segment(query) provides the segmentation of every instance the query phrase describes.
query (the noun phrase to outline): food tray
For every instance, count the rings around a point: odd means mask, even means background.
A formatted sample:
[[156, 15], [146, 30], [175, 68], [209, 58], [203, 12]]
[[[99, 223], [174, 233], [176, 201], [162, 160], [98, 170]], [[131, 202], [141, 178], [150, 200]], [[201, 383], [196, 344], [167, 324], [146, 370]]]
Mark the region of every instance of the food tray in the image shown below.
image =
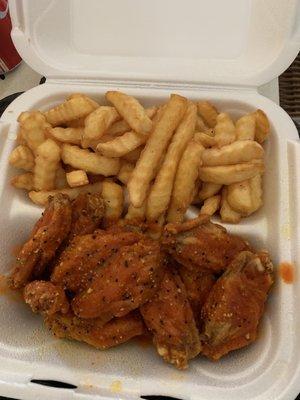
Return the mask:
[[[47, 332], [40, 317], [33, 315], [26, 305], [7, 296], [0, 296], [1, 323], [0, 328], [0, 375], [2, 394], [20, 396], [25, 399], [42, 393], [49, 398], [61, 398], [88, 399], [90, 394], [99, 395], [103, 398], [118, 397], [134, 399], [146, 395], [166, 395], [184, 399], [273, 399], [294, 399], [299, 391], [299, 366], [300, 350], [298, 344], [300, 317], [297, 309], [300, 299], [299, 279], [289, 286], [278, 278], [269, 300], [257, 342], [245, 349], [233, 353], [215, 364], [201, 357], [191, 362], [189, 371], [178, 371], [166, 364], [158, 357], [154, 348], [141, 346], [135, 342], [102, 352], [83, 344], [55, 339]], [[297, 265], [300, 261], [298, 220], [299, 216], [299, 143], [296, 129], [288, 115], [279, 107], [253, 90], [235, 92], [231, 90], [188, 90], [177, 87], [176, 92], [193, 100], [204, 98], [213, 102], [220, 110], [232, 113], [236, 117], [260, 107], [270, 118], [272, 133], [265, 146], [266, 154], [266, 172], [264, 176], [264, 205], [261, 210], [237, 225], [225, 225], [231, 232], [240, 234], [250, 240], [255, 247], [269, 249], [276, 268], [281, 261], [287, 261]], [[0, 199], [2, 207], [0, 243], [2, 275], [9, 271], [12, 259], [12, 250], [26, 238], [32, 225], [41, 212], [40, 208], [31, 204], [24, 193], [11, 188], [8, 181], [13, 174], [12, 168], [8, 166], [8, 156], [15, 144], [17, 114], [26, 109], [45, 109], [59, 102], [72, 92], [84, 92], [100, 102], [104, 100], [104, 93], [112, 87], [108, 85], [70, 84], [46, 83], [23, 94], [8, 107], [1, 119], [1, 166]], [[163, 102], [174, 89], [138, 87], [114, 87], [135, 96], [146, 106]], [[46, 379], [66, 382], [77, 387], [69, 390], [37, 386], [31, 379]], [[189, 217], [196, 215], [196, 210], [190, 209]]]

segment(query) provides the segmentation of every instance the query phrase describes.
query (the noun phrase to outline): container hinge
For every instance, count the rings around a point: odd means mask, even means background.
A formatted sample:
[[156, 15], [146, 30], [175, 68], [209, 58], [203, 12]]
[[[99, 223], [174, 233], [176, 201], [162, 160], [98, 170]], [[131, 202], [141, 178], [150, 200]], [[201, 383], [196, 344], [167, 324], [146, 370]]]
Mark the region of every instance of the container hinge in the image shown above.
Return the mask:
[[81, 79], [59, 78], [59, 79], [49, 77], [46, 82], [50, 84], [59, 84], [78, 85], [93, 86], [98, 85], [96, 86], [112, 87], [116, 89], [127, 88], [152, 89], [178, 90], [206, 90], [219, 92], [222, 91], [233, 91], [257, 93], [258, 92], [258, 88], [254, 86], [238, 86], [226, 85], [218, 86], [210, 84], [200, 83], [181, 83], [169, 81], [164, 81], [160, 82], [154, 81], [131, 81], [111, 80], [89, 79]]

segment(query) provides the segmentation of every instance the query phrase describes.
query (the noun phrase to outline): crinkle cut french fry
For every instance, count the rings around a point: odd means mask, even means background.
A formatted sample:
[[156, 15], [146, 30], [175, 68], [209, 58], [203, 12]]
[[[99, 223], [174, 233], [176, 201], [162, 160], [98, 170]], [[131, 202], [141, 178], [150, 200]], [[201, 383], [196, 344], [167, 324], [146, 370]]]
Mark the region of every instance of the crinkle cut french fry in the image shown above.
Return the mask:
[[262, 110], [258, 109], [257, 111], [252, 114], [254, 115], [256, 124], [255, 125], [255, 140], [260, 143], [263, 143], [266, 139], [270, 132], [270, 126], [268, 118], [264, 112]]
[[140, 146], [134, 150], [128, 153], [122, 157], [125, 160], [132, 163], [136, 163], [139, 158], [144, 147], [143, 145], [141, 146]]
[[100, 174], [105, 176], [116, 175], [118, 172], [120, 167], [120, 163], [119, 159], [111, 159], [101, 156], [90, 151], [86, 149], [82, 149], [77, 146], [73, 146], [68, 144], [63, 144], [62, 149], [62, 159], [64, 163], [70, 165], [76, 169], [84, 170], [93, 174]]
[[33, 153], [35, 153], [39, 145], [43, 143], [45, 139], [45, 134], [47, 129], [51, 128], [51, 126], [46, 120], [45, 116], [41, 112], [37, 111], [33, 111], [29, 112], [25, 112], [21, 113], [18, 119], [22, 132], [22, 136], [26, 143]]
[[85, 120], [85, 126], [83, 135], [82, 140], [82, 147], [85, 148], [89, 147], [90, 142], [95, 140], [99, 140], [106, 132], [111, 125], [120, 118], [119, 114], [114, 107], [105, 106], [101, 106], [96, 109], [87, 116]]
[[239, 140], [254, 140], [255, 138], [255, 128], [256, 124], [255, 117], [253, 114], [246, 114], [237, 120], [236, 125], [236, 139]]
[[89, 182], [88, 177], [85, 171], [81, 170], [75, 170], [66, 174], [66, 178], [69, 186], [71, 187], [75, 187], [87, 185]]
[[48, 139], [40, 145], [37, 149], [36, 154], [34, 172], [34, 186], [36, 190], [51, 190], [55, 188], [55, 184], [56, 172], [59, 167], [61, 149], [52, 139]]
[[96, 183], [83, 186], [75, 188], [70, 188], [58, 189], [51, 191], [30, 191], [29, 194], [30, 199], [36, 204], [43, 206], [47, 204], [49, 196], [53, 196], [58, 193], [60, 193], [68, 195], [71, 200], [75, 199], [79, 194], [92, 193], [101, 193], [102, 189], [102, 182], [96, 182]]
[[263, 173], [264, 169], [264, 165], [263, 161], [259, 160], [252, 160], [252, 162], [230, 165], [220, 166], [200, 167], [199, 174], [200, 179], [205, 182], [209, 182], [218, 184], [227, 185], [249, 179], [258, 174]]
[[193, 140], [191, 140], [187, 146], [179, 163], [174, 183], [172, 195], [167, 217], [167, 222], [182, 222], [186, 211], [193, 199], [195, 183], [197, 182], [199, 166], [201, 163], [201, 155], [204, 149], [204, 147], [199, 143]]
[[194, 136], [194, 139], [198, 142], [202, 144], [205, 148], [209, 148], [215, 145], [216, 143], [214, 137], [209, 135], [206, 133], [200, 132], [196, 132]]
[[97, 146], [97, 151], [103, 155], [109, 157], [122, 157], [142, 145], [148, 140], [148, 136], [140, 134], [134, 131], [129, 131], [120, 136], [117, 137], [111, 141], [103, 143], [99, 143]]
[[84, 131], [83, 127], [74, 128], [70, 127], [66, 128], [56, 127], [57, 128], [52, 128], [47, 130], [48, 134], [54, 139], [60, 142], [79, 145], [81, 144], [81, 139]]
[[55, 183], [55, 187], [56, 189], [60, 189], [68, 187], [68, 185], [66, 177], [66, 172], [62, 166], [60, 164], [57, 170], [56, 169]]
[[218, 111], [217, 110], [210, 102], [204, 101], [200, 101], [197, 103], [198, 111], [198, 112], [204, 121], [206, 125], [211, 128], [214, 128], [217, 122]]
[[132, 204], [136, 207], [140, 207], [145, 199], [147, 193], [151, 182], [155, 176], [155, 170], [157, 165], [165, 151], [174, 132], [181, 120], [186, 110], [187, 104], [187, 99], [178, 95], [171, 95], [170, 99], [166, 107], [149, 138], [132, 174], [132, 176], [128, 184], [129, 197]]
[[198, 194], [198, 197], [199, 201], [203, 201], [215, 195], [219, 192], [222, 187], [222, 185], [208, 182], [203, 182], [200, 190]]
[[9, 163], [16, 168], [24, 169], [24, 170], [28, 171], [32, 171], [34, 167], [35, 162], [34, 161], [34, 157], [31, 151], [28, 146], [22, 145], [18, 145], [11, 153], [9, 159]]
[[252, 140], [240, 140], [242, 141], [237, 141], [219, 148], [205, 149], [202, 155], [203, 166], [229, 165], [242, 163], [244, 162], [248, 162], [254, 159], [262, 159], [264, 155], [264, 151], [260, 144]]
[[151, 120], [148, 116], [143, 106], [133, 97], [118, 91], [108, 91], [106, 94], [106, 99], [113, 104], [119, 113], [132, 129], [136, 132], [143, 135], [147, 135], [151, 132], [153, 125]]
[[[118, 136], [124, 133], [132, 130], [130, 126], [128, 124], [124, 119], [121, 120], [116, 122], [108, 129], [106, 133], [109, 135], [116, 136]], [[156, 106], [148, 108], [145, 110], [147, 115], [151, 120], [156, 115], [158, 108]]]
[[200, 213], [212, 216], [216, 213], [220, 206], [221, 201], [221, 197], [220, 195], [216, 195], [212, 197], [206, 199], [200, 210]]
[[128, 182], [131, 176], [132, 172], [134, 168], [134, 164], [128, 162], [124, 160], [122, 162], [120, 170], [117, 176], [118, 180], [122, 182], [122, 183], [126, 185]]
[[21, 174], [13, 177], [10, 182], [12, 185], [13, 186], [20, 189], [24, 189], [29, 191], [34, 189], [33, 174], [34, 173], [28, 172], [27, 173]]
[[157, 220], [167, 209], [171, 198], [173, 185], [178, 165], [187, 144], [193, 136], [196, 122], [197, 113], [197, 109], [194, 103], [189, 102], [186, 112], [175, 133], [173, 136], [159, 171], [158, 172], [155, 180], [151, 188], [148, 198], [146, 215], [148, 220], [153, 221]]
[[146, 202], [145, 200], [141, 207], [134, 207], [131, 203], [129, 204], [127, 213], [124, 219], [136, 222], [142, 222], [145, 220], [146, 208]]
[[76, 128], [84, 128], [85, 120], [86, 117], [82, 117], [80, 118], [66, 122], [65, 124], [67, 127]]
[[95, 105], [89, 99], [84, 96], [79, 96], [77, 97], [73, 97], [68, 100], [45, 112], [44, 114], [48, 122], [53, 126], [57, 126], [79, 118], [85, 117], [89, 114], [95, 109]]
[[220, 113], [217, 117], [217, 123], [215, 127], [215, 134], [214, 138], [217, 146], [220, 147], [227, 145], [235, 141], [236, 139], [236, 131], [235, 126], [230, 116], [226, 113]]
[[121, 186], [113, 182], [105, 179], [102, 183], [102, 196], [105, 203], [105, 223], [111, 223], [118, 220], [122, 216], [124, 201], [124, 197], [123, 190]]
[[231, 208], [227, 200], [227, 186], [224, 186], [222, 190], [221, 203], [220, 213], [221, 219], [223, 222], [234, 223], [239, 223], [241, 219], [242, 216]]
[[93, 99], [86, 95], [82, 93], [74, 93], [70, 95], [65, 99], [67, 100], [76, 98], [80, 97], [84, 97], [88, 102], [90, 102], [94, 108], [98, 108], [100, 106], [98, 102], [97, 102]]
[[203, 132], [204, 132], [209, 129], [210, 129], [205, 123], [203, 119], [200, 115], [197, 115], [196, 124], [196, 131]]

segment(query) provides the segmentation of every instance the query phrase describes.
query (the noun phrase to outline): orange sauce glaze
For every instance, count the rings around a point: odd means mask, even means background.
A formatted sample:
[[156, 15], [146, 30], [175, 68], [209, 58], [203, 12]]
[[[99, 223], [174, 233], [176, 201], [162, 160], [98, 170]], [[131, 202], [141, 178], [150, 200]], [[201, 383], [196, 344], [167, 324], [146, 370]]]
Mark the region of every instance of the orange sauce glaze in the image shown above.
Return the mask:
[[288, 284], [292, 284], [294, 282], [295, 278], [295, 266], [290, 263], [286, 262], [282, 262], [279, 266], [279, 274], [281, 278], [284, 282]]

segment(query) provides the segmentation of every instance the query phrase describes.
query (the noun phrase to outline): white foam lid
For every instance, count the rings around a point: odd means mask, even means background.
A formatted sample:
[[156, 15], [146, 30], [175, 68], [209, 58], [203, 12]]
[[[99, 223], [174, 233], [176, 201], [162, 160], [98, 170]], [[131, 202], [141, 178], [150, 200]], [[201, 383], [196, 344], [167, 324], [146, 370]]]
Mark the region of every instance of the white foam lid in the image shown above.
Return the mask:
[[136, 81], [200, 83], [224, 85], [246, 85], [257, 86], [271, 80], [285, 70], [295, 57], [300, 47], [300, 31], [299, 26], [300, 14], [297, 0], [196, 0], [88, 0], [10, 0], [10, 8], [13, 24], [12, 37], [17, 49], [24, 60], [34, 69], [49, 78], [77, 78]]

